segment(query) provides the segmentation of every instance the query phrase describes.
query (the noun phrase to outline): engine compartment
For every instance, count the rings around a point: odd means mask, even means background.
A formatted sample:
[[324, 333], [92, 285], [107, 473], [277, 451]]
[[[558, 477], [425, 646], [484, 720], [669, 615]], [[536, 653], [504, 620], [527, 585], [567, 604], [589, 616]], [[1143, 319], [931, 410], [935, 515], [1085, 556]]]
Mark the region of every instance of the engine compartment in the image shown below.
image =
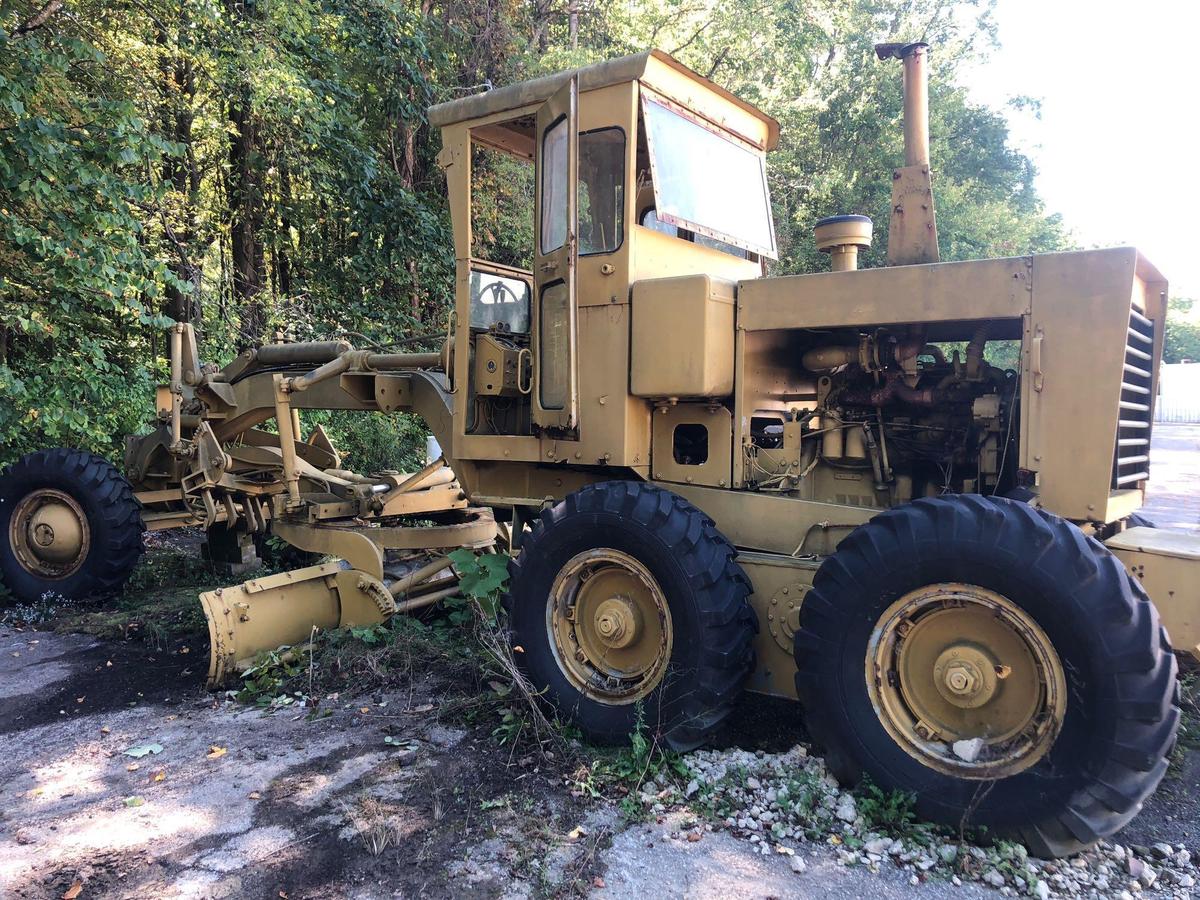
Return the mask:
[[757, 347], [748, 347], [748, 357], [771, 390], [756, 397], [748, 442], [743, 442], [745, 485], [752, 490], [783, 492], [811, 500], [882, 508], [919, 497], [951, 492], [1006, 493], [1020, 484], [1016, 471], [1020, 349], [1011, 329], [993, 321], [932, 330], [917, 326], [808, 330], [761, 336]]

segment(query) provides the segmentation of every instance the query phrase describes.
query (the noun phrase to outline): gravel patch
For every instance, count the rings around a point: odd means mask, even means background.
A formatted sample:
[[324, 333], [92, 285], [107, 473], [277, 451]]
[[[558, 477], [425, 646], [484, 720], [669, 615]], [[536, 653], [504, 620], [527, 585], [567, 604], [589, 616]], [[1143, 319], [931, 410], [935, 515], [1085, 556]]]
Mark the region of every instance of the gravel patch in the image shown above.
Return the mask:
[[695, 752], [683, 757], [688, 775], [675, 781], [664, 772], [642, 787], [635, 798], [647, 812], [660, 821], [681, 811], [688, 812], [679, 829], [685, 840], [696, 841], [713, 830], [747, 843], [764, 858], [786, 858], [794, 875], [804, 876], [816, 851], [831, 855], [838, 866], [884, 875], [889, 882], [898, 870], [914, 886], [930, 882], [948, 882], [955, 887], [974, 882], [995, 889], [1003, 896], [1121, 898], [1148, 895], [1185, 898], [1193, 895], [1198, 877], [1194, 850], [1181, 844], [1125, 845], [1108, 841], [1068, 859], [1049, 861], [1032, 858], [1023, 845], [1005, 840], [981, 846], [963, 840], [943, 829], [913, 821], [901, 803], [879, 795], [857, 795], [840, 789], [821, 759], [811, 756], [803, 745], [781, 753], [753, 752], [737, 749]]

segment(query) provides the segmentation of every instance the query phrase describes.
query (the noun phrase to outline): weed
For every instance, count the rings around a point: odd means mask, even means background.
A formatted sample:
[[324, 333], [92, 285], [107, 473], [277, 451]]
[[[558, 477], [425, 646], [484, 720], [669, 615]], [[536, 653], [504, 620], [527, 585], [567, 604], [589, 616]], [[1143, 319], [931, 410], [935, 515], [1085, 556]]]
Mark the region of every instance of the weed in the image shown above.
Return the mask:
[[1174, 779], [1182, 777], [1187, 754], [1200, 748], [1200, 670], [1193, 661], [1180, 657], [1181, 674], [1179, 678], [1180, 720], [1176, 741], [1170, 755], [1167, 777]]
[[800, 769], [790, 778], [778, 792], [777, 800], [783, 813], [793, 816], [803, 823], [806, 836], [811, 840], [820, 840], [833, 828], [835, 821], [834, 812], [825, 806], [824, 801], [828, 791], [820, 774], [808, 769]]
[[602, 797], [608, 792], [624, 794], [620, 807], [627, 818], [639, 818], [645, 813], [636, 796], [644, 785], [650, 783], [663, 783], [688, 777], [688, 769], [682, 756], [659, 743], [657, 735], [648, 736], [643, 707], [639, 701], [636, 708], [635, 728], [631, 734], [629, 746], [616, 751], [599, 751], [599, 755], [589, 765], [581, 764], [572, 776], [576, 790], [594, 798]]
[[992, 866], [1010, 881], [1020, 878], [1030, 885], [1035, 885], [1039, 877], [1038, 871], [1028, 863], [1028, 851], [1022, 844], [1006, 840], [997, 840], [995, 844], [995, 851]]
[[381, 801], [372, 797], [361, 797], [355, 808], [343, 803], [343, 810], [350, 823], [354, 828], [367, 851], [374, 856], [379, 856], [389, 847], [397, 843], [399, 834], [391, 810]]
[[875, 830], [901, 834], [911, 831], [918, 821], [915, 812], [915, 794], [899, 791], [885, 791], [868, 778], [864, 777], [857, 800], [857, 809], [867, 826]]
[[308, 670], [312, 649], [311, 645], [303, 648], [282, 647], [276, 650], [259, 653], [251, 667], [242, 673], [243, 685], [235, 694], [236, 700], [266, 708], [277, 708], [307, 701], [307, 695], [297, 691], [288, 692], [287, 688], [298, 679], [300, 675]]

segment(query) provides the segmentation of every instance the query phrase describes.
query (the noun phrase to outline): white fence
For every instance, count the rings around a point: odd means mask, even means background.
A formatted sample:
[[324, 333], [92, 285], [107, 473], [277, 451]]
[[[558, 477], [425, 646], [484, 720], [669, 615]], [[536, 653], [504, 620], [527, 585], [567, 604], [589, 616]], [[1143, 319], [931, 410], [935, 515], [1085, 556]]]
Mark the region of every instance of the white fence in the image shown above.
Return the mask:
[[1171, 423], [1200, 423], [1200, 363], [1162, 365], [1160, 369], [1159, 382], [1159, 395], [1156, 402], [1154, 418], [1156, 422]]

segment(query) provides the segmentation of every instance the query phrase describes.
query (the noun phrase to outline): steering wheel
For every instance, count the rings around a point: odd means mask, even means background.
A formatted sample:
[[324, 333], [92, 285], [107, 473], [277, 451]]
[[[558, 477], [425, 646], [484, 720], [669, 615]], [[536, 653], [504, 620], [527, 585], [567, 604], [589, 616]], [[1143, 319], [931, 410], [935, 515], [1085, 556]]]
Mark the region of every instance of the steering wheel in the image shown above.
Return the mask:
[[[497, 280], [491, 283], [486, 289], [490, 291], [493, 295], [493, 303], [498, 305], [508, 303], [520, 303], [521, 299], [509, 285], [502, 281]], [[512, 300], [503, 300], [505, 294], [510, 296]]]

